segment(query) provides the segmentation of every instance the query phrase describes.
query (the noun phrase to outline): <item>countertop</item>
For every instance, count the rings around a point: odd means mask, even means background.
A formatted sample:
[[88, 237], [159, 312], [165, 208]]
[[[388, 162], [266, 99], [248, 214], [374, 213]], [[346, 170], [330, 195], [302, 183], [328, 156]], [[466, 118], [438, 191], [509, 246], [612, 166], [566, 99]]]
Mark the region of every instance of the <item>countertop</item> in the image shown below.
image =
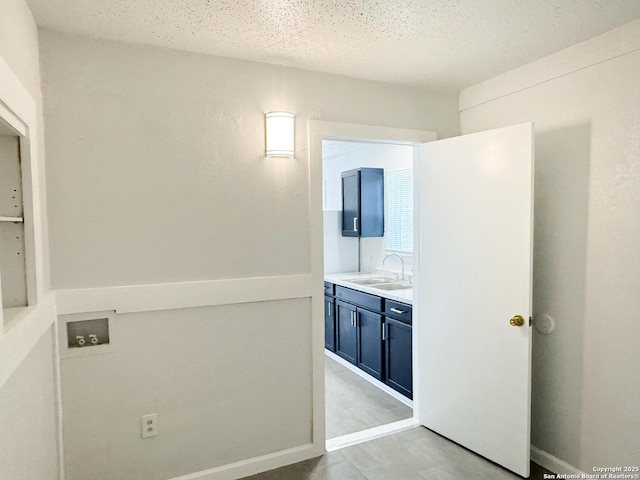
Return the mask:
[[388, 299], [412, 305], [413, 303], [413, 288], [389, 291], [377, 289], [371, 286], [362, 285], [358, 285], [345, 281], [349, 279], [374, 277], [380, 275], [372, 273], [349, 272], [351, 273], [344, 273], [324, 274], [324, 281], [367, 293]]

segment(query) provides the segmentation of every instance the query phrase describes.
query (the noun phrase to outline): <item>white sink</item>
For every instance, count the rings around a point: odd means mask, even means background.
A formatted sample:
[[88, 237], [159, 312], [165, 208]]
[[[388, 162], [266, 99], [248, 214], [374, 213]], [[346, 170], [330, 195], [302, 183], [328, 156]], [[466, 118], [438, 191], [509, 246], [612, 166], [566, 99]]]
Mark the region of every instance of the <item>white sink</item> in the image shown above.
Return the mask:
[[382, 284], [378, 284], [370, 285], [371, 288], [390, 291], [395, 290], [407, 289], [411, 289], [412, 285], [411, 284], [401, 283], [384, 283]]
[[358, 285], [367, 285], [382, 284], [386, 284], [396, 282], [396, 280], [392, 278], [388, 277], [367, 277], [365, 278], [360, 278], [348, 279], [344, 280], [344, 281]]
[[349, 279], [345, 279], [344, 281], [356, 285], [366, 286], [371, 288], [388, 291], [412, 289], [411, 283], [406, 283], [390, 277], [379, 276], [377, 277], [365, 277]]

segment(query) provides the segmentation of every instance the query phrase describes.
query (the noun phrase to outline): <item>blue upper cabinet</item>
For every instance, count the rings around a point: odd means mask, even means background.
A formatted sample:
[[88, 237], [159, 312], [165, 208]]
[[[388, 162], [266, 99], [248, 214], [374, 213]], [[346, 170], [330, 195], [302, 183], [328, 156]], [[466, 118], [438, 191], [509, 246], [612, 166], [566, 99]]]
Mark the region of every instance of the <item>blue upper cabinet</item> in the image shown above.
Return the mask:
[[342, 235], [356, 237], [384, 237], [384, 170], [377, 168], [361, 168], [342, 172]]

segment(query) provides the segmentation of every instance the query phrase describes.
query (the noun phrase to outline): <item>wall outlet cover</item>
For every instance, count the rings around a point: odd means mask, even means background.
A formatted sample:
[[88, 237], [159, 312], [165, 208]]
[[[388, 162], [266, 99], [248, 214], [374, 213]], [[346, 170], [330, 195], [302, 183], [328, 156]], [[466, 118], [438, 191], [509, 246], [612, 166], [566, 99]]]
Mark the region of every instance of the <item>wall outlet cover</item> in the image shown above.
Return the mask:
[[147, 414], [141, 417], [141, 434], [143, 439], [159, 435], [158, 434], [157, 427], [157, 413]]

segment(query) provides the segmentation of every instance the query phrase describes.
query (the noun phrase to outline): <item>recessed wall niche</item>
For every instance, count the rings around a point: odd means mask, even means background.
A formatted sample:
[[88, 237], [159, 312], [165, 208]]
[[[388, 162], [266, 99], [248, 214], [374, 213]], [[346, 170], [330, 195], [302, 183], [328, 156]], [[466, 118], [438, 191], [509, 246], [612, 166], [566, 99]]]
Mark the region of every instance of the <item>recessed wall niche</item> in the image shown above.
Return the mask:
[[[1, 294], [3, 311], [27, 306], [28, 302], [26, 275], [24, 215], [20, 147], [20, 140], [18, 136], [0, 135], [0, 274]], [[4, 315], [5, 323], [10, 319], [11, 315]]]

